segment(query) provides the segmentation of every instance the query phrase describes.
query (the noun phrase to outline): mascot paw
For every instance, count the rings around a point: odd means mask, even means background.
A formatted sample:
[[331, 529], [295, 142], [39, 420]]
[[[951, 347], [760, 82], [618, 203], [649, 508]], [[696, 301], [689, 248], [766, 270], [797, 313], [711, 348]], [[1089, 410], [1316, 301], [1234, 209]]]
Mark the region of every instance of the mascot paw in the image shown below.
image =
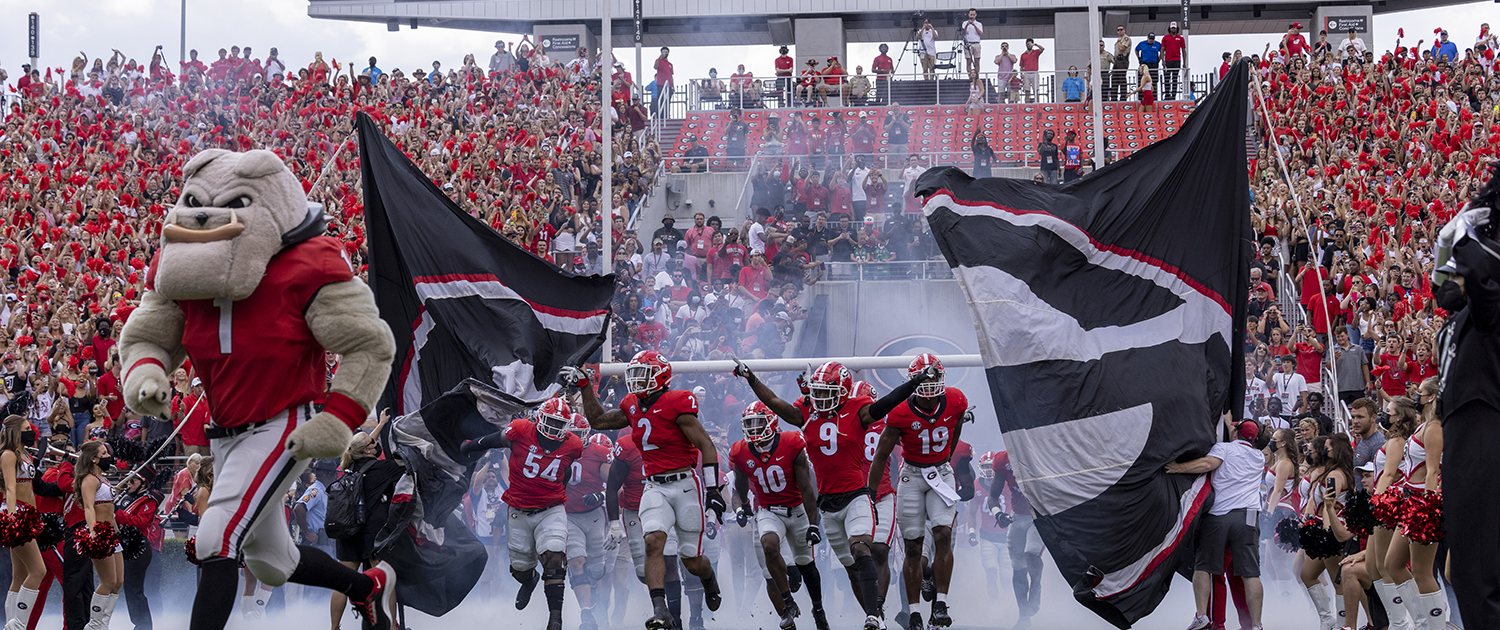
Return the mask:
[[166, 373], [161, 367], [154, 365], [141, 365], [130, 371], [124, 385], [125, 402], [130, 409], [144, 415], [167, 417], [169, 413], [169, 404], [171, 393], [171, 387]]
[[345, 423], [327, 412], [320, 412], [306, 423], [294, 430], [287, 440], [286, 446], [294, 458], [303, 459], [338, 457], [343, 455], [352, 436], [352, 432]]

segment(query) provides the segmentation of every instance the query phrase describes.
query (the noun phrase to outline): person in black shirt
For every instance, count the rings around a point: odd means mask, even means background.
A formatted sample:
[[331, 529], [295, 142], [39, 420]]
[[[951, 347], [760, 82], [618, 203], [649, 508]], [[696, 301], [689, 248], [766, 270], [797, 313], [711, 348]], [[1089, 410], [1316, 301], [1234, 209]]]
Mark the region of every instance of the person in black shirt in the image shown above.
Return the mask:
[[853, 251], [857, 243], [847, 215], [840, 215], [838, 225], [830, 231], [832, 235], [827, 242], [830, 252], [830, 259], [835, 262], [851, 262]]
[[743, 165], [743, 157], [746, 153], [746, 146], [750, 129], [748, 124], [742, 120], [741, 110], [737, 108], [730, 112], [731, 121], [726, 127], [727, 154], [731, 159], [731, 163], [736, 169]]
[[1059, 181], [1059, 148], [1053, 141], [1055, 136], [1054, 130], [1044, 130], [1043, 141], [1038, 148], [1038, 157], [1040, 164], [1040, 169], [1046, 183], [1056, 185]]
[[707, 160], [708, 152], [706, 148], [698, 144], [696, 137], [690, 136], [687, 139], [690, 147], [684, 153], [685, 159], [682, 161], [681, 168], [682, 172], [707, 172]]
[[662, 219], [663, 226], [654, 232], [652, 238], [653, 243], [659, 241], [662, 243], [664, 251], [675, 254], [677, 242], [682, 240], [683, 236], [682, 232], [674, 227], [675, 223], [675, 218], [665, 215]]
[[884, 126], [888, 135], [889, 163], [899, 164], [905, 160], [905, 155], [908, 151], [909, 131], [911, 124], [910, 118], [897, 102], [891, 104], [891, 114], [887, 115]]
[[975, 132], [971, 144], [974, 162], [972, 175], [976, 178], [985, 178], [992, 177], [992, 166], [995, 156], [994, 152], [983, 135]]

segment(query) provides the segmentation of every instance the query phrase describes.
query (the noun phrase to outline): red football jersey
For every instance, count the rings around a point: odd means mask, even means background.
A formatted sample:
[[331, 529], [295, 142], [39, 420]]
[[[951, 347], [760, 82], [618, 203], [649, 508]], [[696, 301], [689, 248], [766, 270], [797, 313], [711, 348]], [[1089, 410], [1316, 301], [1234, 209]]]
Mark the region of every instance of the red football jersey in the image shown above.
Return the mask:
[[527, 420], [512, 420], [506, 429], [505, 436], [511, 443], [511, 455], [509, 459], [509, 486], [501, 498], [511, 508], [532, 509], [547, 508], [563, 504], [566, 500], [564, 477], [571, 466], [583, 453], [583, 443], [577, 436], [569, 433], [558, 448], [549, 452], [540, 445], [535, 423]]
[[[324, 348], [316, 341], [305, 320], [305, 309], [323, 286], [348, 280], [354, 277], [340, 241], [330, 237], [317, 237], [283, 250], [271, 259], [257, 288], [247, 299], [231, 302], [220, 300], [185, 300], [176, 302], [184, 314], [183, 346], [205, 388], [214, 425], [230, 427], [267, 420], [287, 409], [314, 401], [324, 394], [326, 368]], [[153, 276], [148, 277], [148, 290], [154, 286]]]
[[649, 476], [686, 468], [692, 468], [698, 464], [700, 455], [698, 450], [685, 436], [677, 425], [679, 415], [700, 413], [696, 400], [690, 392], [681, 390], [668, 390], [661, 395], [650, 408], [643, 408], [635, 394], [627, 394], [620, 407], [627, 415], [631, 423], [631, 434], [639, 448], [644, 462], [645, 474]]
[[898, 429], [906, 462], [921, 467], [937, 465], [948, 460], [954, 446], [954, 438], [967, 407], [967, 399], [959, 389], [949, 387], [931, 414], [922, 410], [909, 399], [899, 404], [885, 418], [887, 425]]
[[859, 411], [873, 402], [873, 398], [863, 396], [847, 399], [841, 408], [831, 413], [815, 413], [806, 397], [795, 403], [806, 419], [802, 429], [807, 445], [807, 453], [816, 477], [819, 494], [834, 494], [854, 491], [866, 485], [869, 465], [869, 460], [865, 455], [866, 428], [862, 426]]
[[618, 501], [620, 509], [638, 510], [643, 493], [645, 479], [644, 474], [644, 465], [640, 450], [636, 447], [632, 435], [622, 435], [616, 440], [612, 456], [617, 460], [624, 461], [627, 465], [628, 474], [619, 491]]
[[955, 463], [959, 462], [965, 459], [972, 459], [973, 453], [972, 446], [968, 443], [960, 440], [955, 447], [951, 461]]
[[802, 504], [802, 496], [795, 477], [794, 465], [797, 455], [805, 449], [805, 442], [802, 435], [795, 431], [785, 431], [780, 433], [769, 453], [760, 452], [743, 439], [737, 442], [730, 448], [729, 459], [739, 474], [747, 475], [757, 505], [794, 507]]
[[[868, 477], [868, 470], [873, 464], [881, 435], [886, 425], [886, 419], [880, 419], [871, 425], [865, 435], [865, 442], [866, 474]], [[886, 474], [882, 475], [874, 498], [878, 500], [895, 492], [894, 488], [891, 483], [891, 468], [894, 463], [898, 469], [901, 456], [901, 448], [899, 442], [889, 457]]]
[[571, 472], [566, 490], [567, 499], [565, 505], [567, 512], [585, 512], [599, 508], [602, 504], [588, 507], [583, 500], [585, 495], [606, 490], [606, 477], [601, 472], [601, 467], [612, 460], [611, 448], [595, 443], [589, 443], [584, 446], [581, 456], [571, 464]]

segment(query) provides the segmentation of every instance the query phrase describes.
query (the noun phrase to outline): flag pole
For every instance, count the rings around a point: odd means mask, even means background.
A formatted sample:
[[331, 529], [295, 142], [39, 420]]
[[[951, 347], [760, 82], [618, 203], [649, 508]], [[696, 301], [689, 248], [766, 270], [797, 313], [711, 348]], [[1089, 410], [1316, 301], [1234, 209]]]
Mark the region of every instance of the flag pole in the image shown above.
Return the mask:
[[[602, 7], [601, 30], [602, 41], [599, 67], [601, 95], [600, 122], [603, 142], [601, 172], [601, 187], [602, 265], [602, 270], [605, 275], [612, 273], [613, 246], [612, 241], [612, 227], [614, 208], [612, 204], [612, 105], [611, 101], [612, 87], [611, 75], [613, 68], [610, 4], [613, 0], [600, 0]], [[604, 363], [612, 362], [611, 324], [605, 320], [605, 343], [602, 350], [602, 359]]]
[[[1101, 103], [1103, 95], [1101, 90], [1102, 74], [1111, 70], [1104, 68], [1095, 68], [1094, 72], [1090, 74], [1090, 87], [1093, 97], [1090, 101], [1091, 116], [1093, 123], [1094, 171], [1104, 167], [1104, 145], [1106, 140], [1103, 132], [1102, 109]], [[1098, 0], [1089, 0], [1089, 35], [1091, 43], [1099, 43], [1103, 37], [1098, 8]], [[1093, 59], [1093, 63], [1099, 63], [1099, 55], [1090, 48], [1089, 54]]]

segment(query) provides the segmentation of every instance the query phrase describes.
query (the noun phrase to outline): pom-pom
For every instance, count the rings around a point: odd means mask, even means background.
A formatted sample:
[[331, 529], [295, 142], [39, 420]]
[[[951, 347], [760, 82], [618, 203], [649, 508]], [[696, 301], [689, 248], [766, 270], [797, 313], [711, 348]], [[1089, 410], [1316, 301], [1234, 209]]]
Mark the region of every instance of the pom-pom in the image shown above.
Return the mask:
[[13, 548], [21, 546], [35, 538], [42, 528], [42, 520], [39, 512], [29, 505], [23, 503], [19, 503], [16, 510], [0, 513], [0, 545], [9, 548]]
[[1289, 516], [1278, 522], [1275, 527], [1275, 540], [1278, 546], [1288, 552], [1294, 552], [1300, 549], [1300, 529], [1301, 525], [1295, 516]]
[[44, 549], [52, 548], [65, 540], [67, 532], [64, 520], [61, 514], [48, 512], [41, 515], [43, 526], [42, 530], [37, 534], [36, 539], [39, 546]]
[[1442, 541], [1444, 534], [1441, 494], [1425, 490], [1415, 492], [1404, 501], [1402, 513], [1402, 533], [1413, 542], [1420, 544], [1430, 544]]
[[1372, 514], [1379, 526], [1389, 530], [1396, 530], [1399, 526], [1400, 513], [1402, 501], [1398, 490], [1388, 489], [1387, 491], [1374, 495], [1371, 499]]
[[201, 562], [197, 556], [196, 541], [196, 536], [188, 539], [184, 546], [186, 556], [189, 562], [196, 566], [201, 565]]
[[143, 533], [135, 526], [123, 525], [118, 530], [120, 543], [125, 560], [135, 560], [146, 555], [149, 545]]
[[103, 559], [113, 554], [120, 541], [113, 527], [109, 523], [102, 521], [97, 521], [91, 530], [81, 530], [75, 533], [73, 542], [75, 551], [80, 555], [93, 559]]
[[1307, 556], [1312, 559], [1318, 559], [1342, 555], [1343, 546], [1331, 531], [1324, 528], [1321, 519], [1315, 517], [1307, 519], [1301, 526], [1299, 532], [1299, 542], [1302, 549], [1307, 552]]
[[1374, 514], [1371, 500], [1368, 492], [1364, 490], [1358, 490], [1350, 495], [1344, 511], [1344, 519], [1347, 528], [1359, 536], [1368, 536], [1372, 534], [1377, 522]]

